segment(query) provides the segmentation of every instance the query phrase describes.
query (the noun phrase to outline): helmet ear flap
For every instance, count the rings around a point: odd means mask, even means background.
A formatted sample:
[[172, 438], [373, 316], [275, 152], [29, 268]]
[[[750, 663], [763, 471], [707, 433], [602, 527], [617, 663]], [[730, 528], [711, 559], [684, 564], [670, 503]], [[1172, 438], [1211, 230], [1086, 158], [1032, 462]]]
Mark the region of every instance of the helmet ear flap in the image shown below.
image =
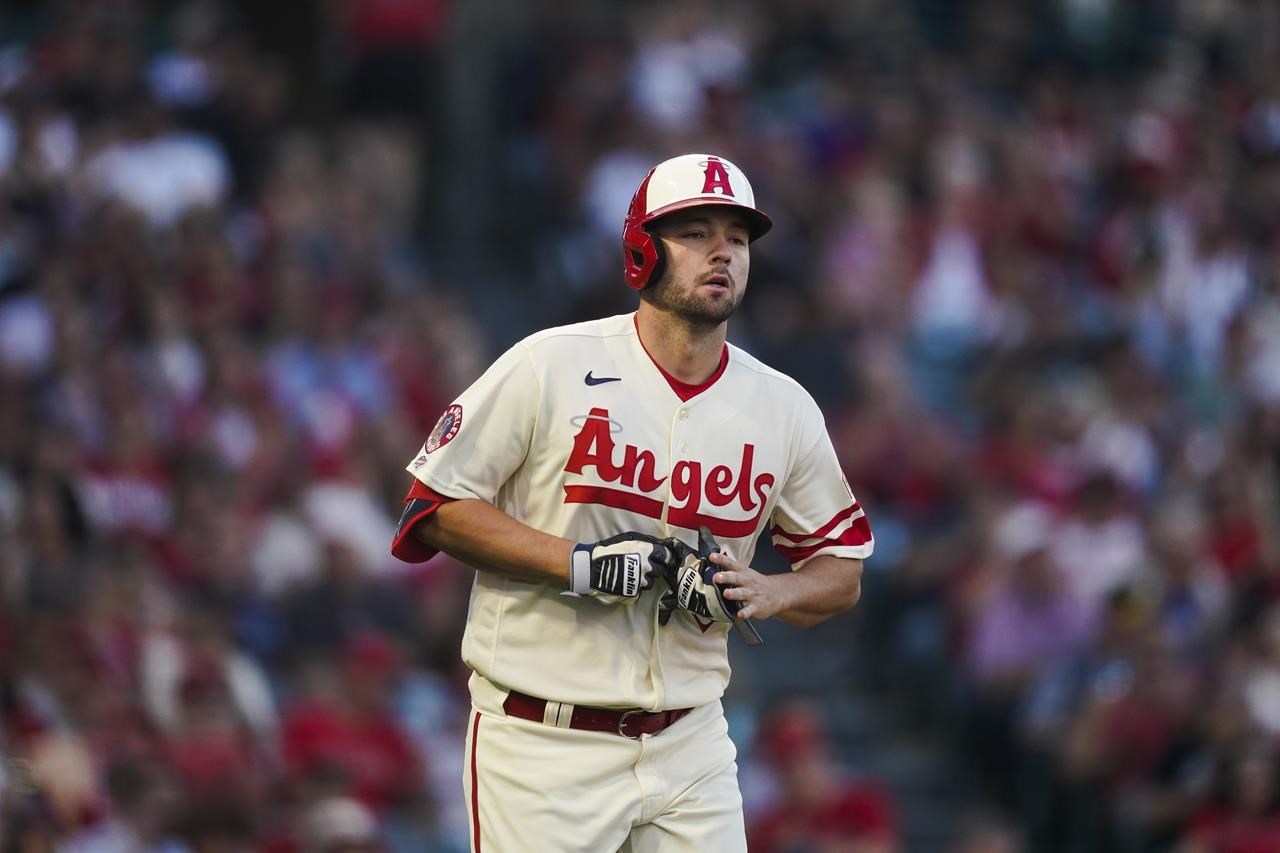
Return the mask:
[[651, 280], [655, 267], [661, 261], [661, 249], [651, 233], [646, 228], [646, 201], [648, 184], [655, 170], [651, 169], [637, 190], [630, 203], [623, 227], [624, 271], [626, 285], [635, 290], [642, 290]]
[[643, 239], [627, 241], [624, 246], [626, 279], [629, 286], [636, 290], [642, 290], [661, 280], [664, 274], [667, 260], [665, 249], [660, 238], [641, 225], [637, 230], [644, 235]]
[[623, 239], [625, 280], [628, 286], [636, 290], [642, 290], [651, 280], [656, 266], [660, 264], [662, 257], [662, 251], [658, 241], [652, 236], [638, 217], [628, 217]]

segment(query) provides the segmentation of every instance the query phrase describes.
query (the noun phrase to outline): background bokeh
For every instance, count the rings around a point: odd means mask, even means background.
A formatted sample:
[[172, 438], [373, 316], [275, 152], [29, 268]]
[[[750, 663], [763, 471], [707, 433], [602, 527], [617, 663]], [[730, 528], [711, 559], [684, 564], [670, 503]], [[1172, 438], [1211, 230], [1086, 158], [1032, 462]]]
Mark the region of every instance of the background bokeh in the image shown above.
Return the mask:
[[[725, 703], [736, 740], [753, 851], [1244, 853], [1280, 850], [1280, 10], [1271, 0], [528, 0], [328, 0], [309, 4], [244, 0], [12, 0], [0, 6], [0, 843], [4, 851], [462, 851], [468, 840], [460, 780], [466, 695], [458, 648], [471, 572], [446, 558], [408, 567], [388, 554], [410, 459], [444, 407], [504, 348], [538, 327], [632, 309], [621, 275], [619, 228], [628, 197], [650, 164], [679, 152], [717, 151], [744, 168], [777, 227], [754, 248], [750, 290], [731, 339], [802, 382], [816, 398], [877, 539], [858, 609], [803, 633], [768, 621], [760, 649], [731, 648], [736, 678]], [[783, 569], [765, 542], [757, 565]]]

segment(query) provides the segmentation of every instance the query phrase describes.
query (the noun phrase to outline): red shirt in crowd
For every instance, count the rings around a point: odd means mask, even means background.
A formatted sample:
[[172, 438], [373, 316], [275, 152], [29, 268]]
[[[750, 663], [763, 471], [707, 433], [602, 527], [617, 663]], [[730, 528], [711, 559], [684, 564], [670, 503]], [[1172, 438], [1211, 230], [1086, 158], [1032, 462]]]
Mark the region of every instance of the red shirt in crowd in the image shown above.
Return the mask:
[[350, 793], [376, 811], [382, 810], [420, 788], [421, 766], [416, 749], [406, 733], [389, 714], [381, 713], [355, 717], [335, 707], [313, 702], [299, 706], [286, 718], [282, 735], [284, 757], [288, 774], [295, 779], [326, 770], [338, 770], [347, 780]]
[[875, 841], [890, 843], [896, 836], [896, 824], [889, 798], [877, 787], [869, 783], [845, 782], [842, 788], [816, 809], [798, 812], [793, 805], [781, 804], [755, 821], [749, 830], [749, 849], [754, 853], [785, 853], [797, 845], [804, 849], [822, 849], [822, 845], [854, 841]]
[[1189, 837], [1212, 853], [1274, 853], [1280, 849], [1280, 815], [1239, 815], [1217, 809], [1204, 810], [1192, 820]]

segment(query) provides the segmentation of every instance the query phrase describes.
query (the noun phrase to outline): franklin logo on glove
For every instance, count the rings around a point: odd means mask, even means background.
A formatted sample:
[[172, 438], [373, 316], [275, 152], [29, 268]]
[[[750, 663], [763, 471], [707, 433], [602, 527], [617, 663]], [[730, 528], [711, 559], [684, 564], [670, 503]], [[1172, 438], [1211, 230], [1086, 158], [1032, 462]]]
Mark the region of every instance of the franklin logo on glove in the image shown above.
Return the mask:
[[669, 590], [660, 602], [659, 623], [666, 626], [675, 610], [685, 610], [703, 619], [733, 624], [748, 645], [759, 645], [764, 641], [751, 621], [737, 618], [742, 607], [742, 603], [725, 598], [724, 587], [712, 580], [719, 569], [710, 560], [710, 555], [721, 550], [713, 534], [705, 525], [699, 529], [699, 543], [696, 551], [677, 539], [666, 540], [679, 559], [671, 561], [664, 574]]
[[575, 546], [570, 556], [570, 584], [565, 594], [597, 597], [609, 604], [625, 599], [633, 599], [652, 586], [651, 574], [664, 575], [674, 564], [676, 553], [668, 542], [643, 534], [630, 532], [617, 535], [596, 543], [581, 543]]

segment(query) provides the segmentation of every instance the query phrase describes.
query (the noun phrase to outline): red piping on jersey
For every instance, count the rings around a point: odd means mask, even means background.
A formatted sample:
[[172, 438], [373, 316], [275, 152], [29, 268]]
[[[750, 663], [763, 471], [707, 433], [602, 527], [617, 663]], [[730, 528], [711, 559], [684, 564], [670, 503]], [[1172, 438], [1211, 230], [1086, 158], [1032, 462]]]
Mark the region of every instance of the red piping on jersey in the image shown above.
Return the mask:
[[832, 519], [817, 530], [809, 534], [793, 534], [786, 531], [777, 525], [772, 526], [770, 533], [774, 536], [782, 537], [795, 543], [799, 543], [811, 538], [824, 538], [841, 522], [860, 510], [859, 504], [855, 502], [832, 518]]
[[470, 762], [472, 789], [471, 794], [471, 805], [473, 828], [473, 853], [480, 853], [481, 849], [480, 821], [479, 817], [477, 764], [479, 712], [474, 712]]
[[673, 391], [682, 401], [686, 402], [712, 386], [724, 373], [729, 360], [729, 349], [726, 342], [723, 348], [719, 364], [716, 370], [707, 380], [699, 384], [686, 383], [672, 375], [659, 364], [646, 347], [639, 333], [638, 320], [638, 315], [633, 315], [633, 320], [637, 333], [637, 338], [646, 354], [668, 382]]
[[775, 544], [775, 550], [783, 557], [793, 564], [809, 557], [828, 547], [857, 546], [865, 544], [871, 540], [871, 534], [869, 526], [864, 516], [858, 519], [836, 539], [827, 539], [814, 545], [803, 547], [792, 547]]
[[[575, 485], [564, 485], [565, 503], [578, 503], [602, 505], [633, 512], [654, 519], [661, 519], [663, 515], [663, 505], [661, 501], [633, 493], [601, 486]], [[725, 538], [738, 538], [753, 535], [764, 508], [763, 503], [754, 517], [741, 520], [731, 520], [701, 514], [687, 507], [671, 507], [667, 512], [666, 519], [669, 524], [690, 530], [696, 530], [705, 524], [715, 535]]]
[[565, 503], [596, 504], [633, 512], [659, 520], [662, 516], [663, 503], [658, 500], [630, 492], [600, 486], [578, 485], [564, 485]]
[[688, 507], [670, 508], [666, 517], [669, 524], [691, 530], [695, 530], [704, 525], [719, 537], [726, 538], [737, 538], [751, 536], [755, 531], [761, 515], [765, 508], [763, 504], [753, 517], [742, 520], [729, 520], [702, 514], [692, 510]]
[[444, 503], [453, 500], [435, 492], [415, 478], [408, 493], [404, 499], [405, 513], [398, 526], [391, 545], [391, 552], [394, 557], [408, 563], [424, 563], [438, 554], [438, 550], [424, 543], [410, 533], [417, 523], [433, 513]]

